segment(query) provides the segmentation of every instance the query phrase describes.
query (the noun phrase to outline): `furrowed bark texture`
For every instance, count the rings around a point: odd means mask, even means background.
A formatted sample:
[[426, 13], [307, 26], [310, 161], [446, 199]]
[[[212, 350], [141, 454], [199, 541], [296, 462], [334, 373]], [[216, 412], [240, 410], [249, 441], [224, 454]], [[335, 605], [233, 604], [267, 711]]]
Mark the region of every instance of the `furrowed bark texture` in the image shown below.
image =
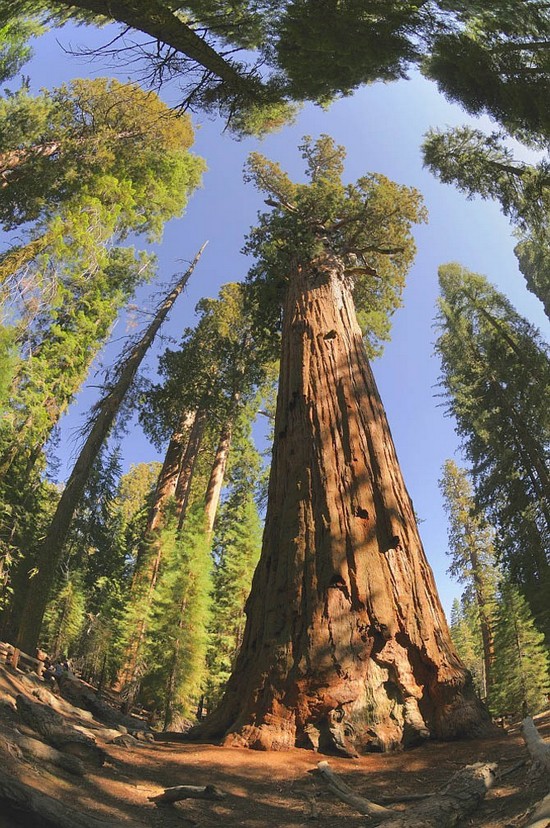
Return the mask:
[[328, 255], [291, 274], [284, 310], [282, 356], [267, 514], [262, 553], [247, 606], [247, 623], [240, 655], [220, 706], [194, 733], [194, 737], [226, 736], [226, 742], [261, 749], [285, 749], [300, 744], [348, 753], [364, 750], [384, 750], [430, 737], [450, 738], [475, 731], [487, 718], [473, 691], [471, 679], [455, 652], [419, 536], [412, 505], [403, 481], [386, 417], [368, 362], [354, 308], [350, 287], [340, 260]]

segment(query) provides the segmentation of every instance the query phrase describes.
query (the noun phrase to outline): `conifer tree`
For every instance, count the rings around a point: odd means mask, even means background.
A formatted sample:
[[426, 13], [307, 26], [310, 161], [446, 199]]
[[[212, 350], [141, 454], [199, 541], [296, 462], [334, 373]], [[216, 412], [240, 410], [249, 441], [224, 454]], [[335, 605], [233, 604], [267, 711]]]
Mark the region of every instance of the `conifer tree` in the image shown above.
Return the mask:
[[451, 612], [450, 629], [453, 642], [462, 661], [472, 674], [475, 686], [481, 698], [486, 698], [487, 693], [486, 674], [479, 616], [476, 605], [467, 594], [463, 594], [462, 599], [454, 599]]
[[236, 441], [227, 483], [227, 493], [222, 504], [215, 534], [212, 602], [213, 606], [209, 631], [208, 664], [208, 677], [206, 692], [209, 707], [219, 701], [225, 685], [233, 669], [243, 636], [245, 620], [244, 609], [250, 590], [254, 570], [260, 554], [262, 525], [255, 500], [255, 495], [261, 470], [260, 456], [251, 443], [248, 423], [245, 432], [241, 433]]
[[470, 127], [461, 127], [450, 130], [429, 130], [423, 145], [424, 164], [445, 183], [453, 183], [470, 198], [478, 195], [485, 199], [496, 199], [500, 204], [503, 212], [515, 227], [519, 242], [515, 250], [519, 265], [529, 289], [541, 300], [550, 319], [550, 165], [547, 156], [534, 165], [518, 161], [505, 142], [506, 134], [497, 132], [488, 135]]
[[199, 696], [205, 673], [211, 566], [209, 537], [205, 530], [203, 509], [198, 504], [191, 511], [182, 530], [178, 531], [176, 520], [169, 522], [162, 531], [162, 541], [165, 547], [164, 568], [156, 591], [154, 608], [149, 608], [148, 636], [144, 666], [145, 674], [140, 680], [141, 686], [140, 695], [144, 701], [161, 712], [165, 730], [175, 725], [178, 715], [189, 716]]
[[17, 647], [27, 652], [35, 650], [56, 569], [59, 563], [74, 513], [79, 503], [88, 480], [94, 463], [109, 433], [121, 406], [134, 380], [137, 370], [161, 326], [176, 300], [183, 290], [204, 249], [204, 244], [190, 267], [183, 275], [178, 276], [170, 291], [158, 305], [151, 322], [141, 336], [130, 343], [117, 368], [117, 372], [106, 388], [103, 398], [96, 404], [87, 435], [59, 501], [45, 538], [38, 552], [36, 560], [36, 572], [30, 581], [17, 638]]
[[504, 580], [499, 587], [499, 599], [495, 630], [495, 666], [494, 709], [501, 713], [508, 711], [518, 714], [526, 715], [526, 710], [532, 716], [545, 706], [550, 688], [550, 657], [543, 636], [535, 627], [533, 617], [525, 600], [515, 585]]
[[446, 460], [440, 485], [444, 500], [444, 504], [449, 520], [448, 536], [449, 542], [449, 554], [452, 560], [449, 570], [450, 574], [467, 587], [462, 599], [471, 605], [475, 603], [477, 620], [483, 648], [483, 694], [485, 698], [490, 691], [492, 680], [492, 668], [494, 661], [494, 640], [493, 631], [494, 597], [496, 582], [493, 542], [493, 531], [476, 512], [472, 489], [465, 471], [461, 469], [451, 460]]
[[550, 445], [550, 367], [549, 352], [538, 331], [516, 312], [505, 297], [493, 288], [484, 277], [470, 272], [458, 265], [448, 265], [440, 269], [439, 336], [436, 347], [442, 361], [442, 383], [449, 411], [455, 418], [465, 453], [471, 467], [477, 506], [484, 510], [496, 531], [495, 546], [497, 558], [524, 594], [540, 629], [550, 634], [547, 596], [550, 583], [549, 539], [550, 523], [550, 476], [548, 466], [548, 453]]

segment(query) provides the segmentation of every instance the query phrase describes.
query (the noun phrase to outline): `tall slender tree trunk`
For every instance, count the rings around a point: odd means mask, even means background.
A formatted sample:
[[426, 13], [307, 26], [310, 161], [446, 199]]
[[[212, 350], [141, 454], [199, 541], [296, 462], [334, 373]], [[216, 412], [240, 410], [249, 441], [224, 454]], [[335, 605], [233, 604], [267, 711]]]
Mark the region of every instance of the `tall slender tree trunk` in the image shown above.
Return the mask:
[[122, 660], [122, 664], [114, 685], [115, 690], [134, 686], [148, 623], [148, 615], [162, 560], [164, 550], [160, 534], [164, 526], [165, 511], [170, 499], [174, 496], [189, 436], [196, 418], [196, 412], [184, 411], [171, 437], [163, 465], [158, 478], [154, 500], [149, 513], [146, 529], [138, 553], [135, 571], [131, 586], [129, 604], [140, 608], [140, 614], [134, 629], [132, 629]]
[[178, 517], [178, 531], [182, 528], [186, 515], [192, 481], [199, 453], [204, 435], [207, 419], [206, 411], [199, 411], [196, 415], [193, 426], [191, 430], [176, 487], [175, 494], [176, 513]]
[[226, 420], [221, 430], [218, 444], [207, 488], [205, 499], [205, 513], [206, 531], [208, 535], [212, 534], [219, 503], [230, 450], [233, 430], [233, 418]]
[[280, 377], [267, 513], [262, 552], [246, 608], [247, 620], [242, 647], [221, 704], [193, 734], [200, 737], [226, 736], [226, 742], [261, 749], [280, 749], [312, 744], [349, 754], [364, 749], [386, 749], [432, 736], [452, 737], [471, 732], [487, 719], [468, 674], [455, 652], [418, 533], [412, 504], [405, 488], [386, 417], [366, 355], [351, 296], [351, 287], [340, 260], [328, 253], [305, 268], [296, 267], [290, 276], [284, 307]]
[[486, 584], [483, 575], [474, 541], [472, 538], [468, 543], [468, 547], [470, 550], [470, 561], [479, 616], [480, 628], [482, 640], [485, 677], [485, 688], [487, 694], [490, 690], [493, 683], [493, 668], [495, 656], [493, 628], [490, 611], [488, 605]]
[[32, 654], [36, 648], [45, 611], [73, 516], [82, 496], [94, 463], [103, 444], [108, 435], [123, 400], [148, 349], [152, 343], [159, 329], [190, 277], [204, 249], [203, 245], [187, 272], [178, 280], [168, 295], [160, 304], [151, 323], [142, 336], [131, 349], [122, 363], [118, 376], [105, 396], [97, 405], [95, 418], [64, 489], [44, 541], [38, 553], [35, 573], [30, 582], [16, 643], [17, 648]]

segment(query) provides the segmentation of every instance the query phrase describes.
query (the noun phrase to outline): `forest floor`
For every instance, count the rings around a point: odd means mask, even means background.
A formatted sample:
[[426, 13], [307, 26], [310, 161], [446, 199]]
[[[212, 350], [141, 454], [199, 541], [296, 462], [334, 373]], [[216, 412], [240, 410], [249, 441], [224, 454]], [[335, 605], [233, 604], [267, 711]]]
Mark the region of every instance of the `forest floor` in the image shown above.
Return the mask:
[[[315, 771], [319, 759], [328, 758], [331, 768], [357, 793], [374, 801], [387, 801], [404, 794], [429, 792], [441, 787], [462, 766], [479, 761], [497, 762], [501, 772], [525, 762], [498, 781], [474, 815], [463, 824], [475, 828], [519, 828], [526, 824], [530, 808], [548, 792], [548, 780], [530, 776], [528, 755], [518, 725], [496, 730], [488, 736], [467, 741], [429, 742], [413, 750], [388, 754], [371, 754], [355, 759], [323, 757], [311, 751], [297, 750], [282, 753], [258, 752], [210, 745], [141, 741], [129, 748], [97, 740], [109, 757], [102, 768], [91, 768], [83, 779], [20, 756], [9, 748], [10, 735], [18, 724], [4, 704], [0, 711], [0, 772], [60, 802], [67, 808], [100, 819], [113, 828], [185, 828], [189, 826], [243, 826], [247, 828], [315, 826], [322, 828], [364, 828], [374, 822], [354, 811], [350, 806], [336, 799]], [[199, 785], [213, 784], [227, 794], [223, 801], [186, 800], [172, 805], [156, 805], [148, 800], [168, 787], [184, 784]], [[14, 697], [20, 692], [32, 699], [38, 680], [10, 672], [0, 667], [0, 698]], [[31, 817], [3, 810], [0, 800], [0, 828], [35, 827], [40, 823]], [[550, 710], [534, 719], [544, 739], [550, 738]], [[104, 726], [88, 717], [80, 722], [90, 730]], [[79, 724], [77, 715], [67, 718], [69, 724]]]

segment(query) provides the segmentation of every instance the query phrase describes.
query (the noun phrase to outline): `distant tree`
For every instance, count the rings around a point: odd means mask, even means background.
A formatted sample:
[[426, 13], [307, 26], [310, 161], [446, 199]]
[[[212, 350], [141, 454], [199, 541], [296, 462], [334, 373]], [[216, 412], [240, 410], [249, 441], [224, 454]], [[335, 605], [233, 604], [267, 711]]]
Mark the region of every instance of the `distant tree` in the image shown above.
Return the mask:
[[161, 712], [164, 729], [173, 727], [178, 715], [189, 716], [196, 705], [205, 673], [211, 565], [209, 538], [204, 529], [204, 511], [198, 504], [190, 513], [183, 529], [178, 531], [176, 522], [168, 523], [163, 530], [165, 550], [165, 567], [159, 582], [149, 623], [145, 662], [146, 673], [141, 680], [140, 694], [145, 703]]
[[464, 664], [472, 674], [475, 686], [481, 698], [486, 698], [487, 690], [485, 676], [485, 668], [483, 646], [477, 606], [465, 593], [461, 600], [454, 599], [451, 611], [450, 624], [451, 637], [459, 655]]
[[533, 617], [525, 600], [515, 585], [505, 580], [500, 587], [495, 632], [495, 681], [493, 706], [495, 710], [501, 713], [508, 711], [518, 714], [524, 712], [524, 702], [531, 716], [545, 707], [550, 689], [550, 660], [543, 636], [536, 628]]
[[472, 489], [465, 471], [459, 468], [453, 460], [447, 460], [444, 465], [443, 476], [439, 483], [449, 521], [448, 533], [449, 553], [452, 561], [448, 572], [460, 582], [466, 585], [465, 596], [467, 602], [476, 606], [476, 614], [483, 647], [483, 672], [481, 684], [483, 688], [483, 696], [487, 696], [490, 691], [492, 682], [492, 669], [495, 657], [493, 628], [494, 598], [497, 577], [493, 544], [493, 531], [476, 511]]
[[478, 195], [485, 199], [496, 199], [500, 204], [503, 212], [515, 227], [520, 240], [515, 252], [529, 289], [539, 298], [550, 318], [550, 185], [550, 161], [546, 158], [534, 165], [516, 161], [512, 152], [504, 143], [505, 135], [501, 132], [487, 135], [469, 126], [445, 131], [429, 130], [423, 146], [424, 160], [427, 167], [445, 183], [453, 183], [470, 198]]
[[209, 707], [218, 702], [234, 666], [242, 642], [245, 622], [244, 606], [250, 591], [253, 573], [260, 555], [262, 526], [255, 499], [255, 493], [261, 471], [260, 457], [245, 433], [237, 438], [227, 482], [227, 493], [222, 504], [215, 534], [212, 603], [207, 661], [208, 673], [206, 692]]
[[525, 595], [539, 628], [550, 634], [547, 596], [550, 585], [549, 547], [550, 529], [550, 478], [548, 464], [550, 441], [550, 363], [548, 349], [537, 330], [518, 314], [503, 295], [496, 291], [484, 277], [470, 272], [458, 265], [448, 265], [440, 269], [441, 298], [439, 304], [437, 352], [442, 360], [442, 383], [449, 413], [455, 417], [457, 432], [461, 436], [465, 453], [471, 466], [477, 505], [484, 510], [495, 529], [495, 551], [499, 560]]
[[[353, 296], [362, 312], [369, 350], [376, 350], [388, 335], [390, 315], [399, 304], [405, 275], [415, 252], [410, 226], [425, 217], [418, 193], [372, 173], [347, 186], [342, 183], [344, 150], [323, 135], [316, 142], [306, 139], [301, 149], [309, 182], [296, 185], [277, 165], [254, 153], [249, 159], [248, 176], [265, 193], [272, 212], [260, 216], [246, 247], [258, 257], [250, 276], [260, 295], [272, 298], [274, 319], [283, 307], [280, 377], [266, 522], [262, 551], [246, 607], [247, 621], [238, 658], [220, 705], [194, 733], [199, 737], [222, 737], [244, 746], [279, 749], [312, 743], [348, 754], [372, 744], [382, 747], [417, 741], [432, 731], [442, 737], [466, 730], [483, 718], [467, 674], [454, 650], [417, 531], [415, 517], [400, 472], [384, 411], [370, 370], [362, 334], [356, 318]], [[430, 725], [423, 717], [415, 674], [421, 662], [424, 693], [429, 688]]]
[[52, 656], [71, 655], [73, 646], [80, 636], [85, 619], [85, 597], [82, 585], [77, 577], [69, 576], [61, 582], [60, 587], [48, 607], [44, 620], [44, 630], [43, 635], [44, 647]]

